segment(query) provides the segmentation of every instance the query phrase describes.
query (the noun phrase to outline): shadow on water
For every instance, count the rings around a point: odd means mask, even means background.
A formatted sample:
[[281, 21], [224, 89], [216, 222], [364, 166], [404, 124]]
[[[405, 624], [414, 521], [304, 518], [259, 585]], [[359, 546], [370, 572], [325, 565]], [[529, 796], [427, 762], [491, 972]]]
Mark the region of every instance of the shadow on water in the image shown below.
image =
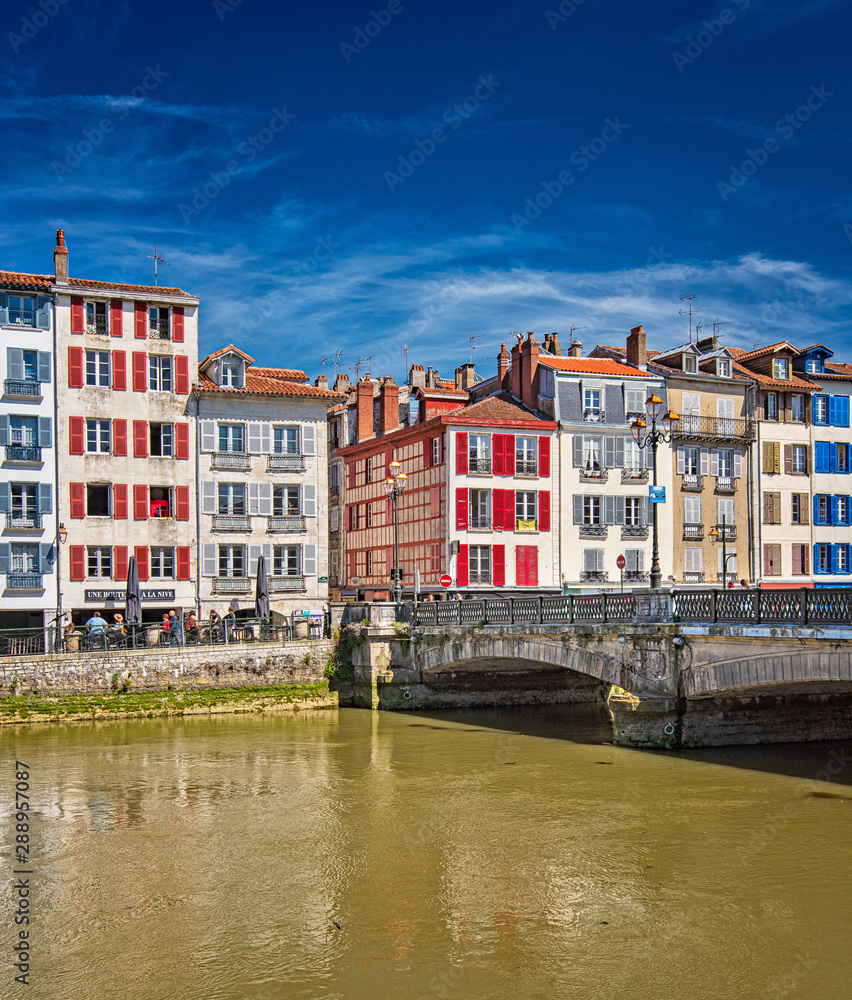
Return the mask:
[[[411, 726], [443, 729], [448, 722], [460, 727], [462, 732], [475, 732], [485, 728], [525, 735], [592, 745], [611, 744], [613, 736], [609, 712], [604, 704], [553, 705], [396, 713], [412, 719]], [[716, 747], [697, 750], [669, 751], [634, 749], [636, 753], [670, 756], [697, 762], [752, 770], [810, 780], [819, 780], [852, 787], [852, 738], [843, 740]]]

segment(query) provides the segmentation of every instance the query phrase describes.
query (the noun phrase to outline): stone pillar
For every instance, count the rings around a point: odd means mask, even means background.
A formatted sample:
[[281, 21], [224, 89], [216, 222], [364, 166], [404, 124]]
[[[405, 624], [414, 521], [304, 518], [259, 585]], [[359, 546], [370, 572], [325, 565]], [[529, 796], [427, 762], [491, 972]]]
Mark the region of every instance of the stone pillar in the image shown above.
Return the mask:
[[[615, 745], [643, 748], [676, 749], [682, 745], [683, 718], [686, 702], [681, 693], [680, 672], [681, 647], [674, 641], [676, 637], [668, 634], [653, 635], [646, 628], [637, 634], [631, 634], [632, 629], [624, 629], [625, 646], [624, 683], [630, 686], [628, 696], [611, 693], [608, 703], [613, 723], [613, 741]], [[659, 592], [643, 592], [643, 597], [648, 595], [649, 613], [660, 612]], [[637, 593], [637, 612], [642, 604]]]

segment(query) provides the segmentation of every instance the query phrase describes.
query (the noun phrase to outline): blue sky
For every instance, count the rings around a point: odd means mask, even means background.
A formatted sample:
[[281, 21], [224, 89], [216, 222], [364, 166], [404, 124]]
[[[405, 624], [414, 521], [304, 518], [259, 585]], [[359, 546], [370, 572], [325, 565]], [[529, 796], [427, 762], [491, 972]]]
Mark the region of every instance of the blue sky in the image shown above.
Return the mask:
[[413, 0], [282, 4], [268, 0], [7, 0], [0, 16], [0, 109], [4, 146], [0, 178], [0, 269], [51, 272], [54, 229], [65, 227], [73, 276], [150, 284], [154, 244], [169, 263], [159, 278], [201, 297], [201, 354], [233, 341], [266, 365], [300, 366], [318, 375], [321, 358], [342, 351], [344, 367], [372, 355], [372, 374], [403, 375], [404, 357], [447, 373], [468, 358], [469, 336], [476, 335], [478, 369], [489, 375], [500, 343], [516, 331], [576, 333], [587, 350], [595, 343], [621, 344], [632, 325], [644, 324], [652, 347], [672, 346], [689, 335], [679, 296], [695, 292], [702, 323], [724, 320], [724, 343], [747, 347], [786, 338], [802, 346], [821, 340], [843, 355], [852, 293], [852, 194], [849, 183], [851, 6], [841, 0], [632, 0], [474, 0], [457, 6]]

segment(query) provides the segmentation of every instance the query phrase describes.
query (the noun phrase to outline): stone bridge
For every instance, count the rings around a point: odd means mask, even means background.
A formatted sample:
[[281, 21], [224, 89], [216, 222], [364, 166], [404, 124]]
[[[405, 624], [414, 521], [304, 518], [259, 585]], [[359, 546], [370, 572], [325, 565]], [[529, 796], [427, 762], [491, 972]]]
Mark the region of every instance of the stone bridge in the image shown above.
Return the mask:
[[361, 641], [352, 652], [353, 678], [337, 682], [342, 704], [385, 709], [437, 709], [470, 706], [570, 703], [607, 700], [613, 718], [615, 742], [622, 745], [668, 748], [843, 738], [852, 737], [852, 647], [848, 628], [654, 623], [418, 627], [405, 639], [398, 624], [377, 620], [361, 627]]

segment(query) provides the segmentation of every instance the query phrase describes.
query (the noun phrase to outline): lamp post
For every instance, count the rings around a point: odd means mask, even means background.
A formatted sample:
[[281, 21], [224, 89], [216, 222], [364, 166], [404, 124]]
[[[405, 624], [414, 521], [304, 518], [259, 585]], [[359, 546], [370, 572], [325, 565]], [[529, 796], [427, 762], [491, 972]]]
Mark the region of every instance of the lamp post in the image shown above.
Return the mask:
[[392, 590], [394, 603], [400, 604], [402, 599], [402, 591], [400, 575], [399, 542], [399, 520], [398, 516], [399, 500], [406, 487], [407, 475], [400, 471], [400, 463], [395, 460], [390, 462], [389, 469], [390, 473], [385, 483], [387, 493], [393, 503], [394, 553], [393, 583]]
[[[726, 517], [723, 515], [721, 519], [721, 530], [722, 552], [722, 562], [723, 566], [722, 573], [722, 584], [723, 590], [727, 585], [727, 562], [729, 558], [736, 558], [736, 553], [727, 556], [726, 549], [727, 532], [726, 527]], [[710, 531], [710, 535], [714, 540], [718, 540], [720, 533], [719, 528], [715, 527]]]
[[[651, 426], [649, 431], [647, 422], [640, 417], [631, 425], [631, 432], [635, 441], [640, 448], [650, 447], [652, 456], [653, 485], [657, 486], [657, 447], [660, 442], [670, 442], [680, 417], [671, 410], [661, 419], [662, 429], [657, 429], [657, 422], [662, 409], [662, 399], [653, 393], [646, 402], [645, 411]], [[652, 503], [652, 559], [650, 573], [650, 587], [654, 590], [661, 588], [662, 578], [659, 560], [657, 503]]]
[[63, 615], [62, 600], [61, 577], [61, 546], [66, 541], [68, 533], [64, 523], [59, 523], [55, 537], [56, 551], [55, 569], [57, 584], [57, 609], [55, 635], [54, 644], [55, 652], [60, 652], [62, 648], [62, 621]]

